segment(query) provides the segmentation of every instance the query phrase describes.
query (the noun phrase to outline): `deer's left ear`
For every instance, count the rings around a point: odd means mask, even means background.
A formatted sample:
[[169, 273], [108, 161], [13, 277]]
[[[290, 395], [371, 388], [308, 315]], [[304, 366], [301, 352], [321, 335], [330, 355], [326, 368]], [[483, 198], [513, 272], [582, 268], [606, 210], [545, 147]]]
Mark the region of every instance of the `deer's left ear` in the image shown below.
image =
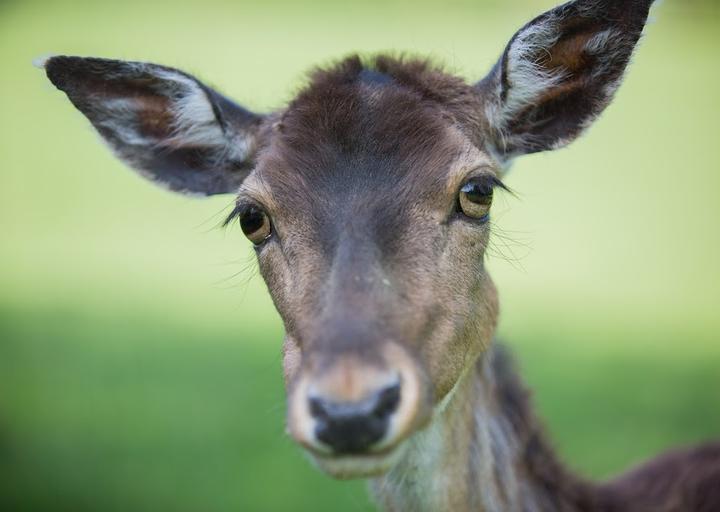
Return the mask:
[[184, 72], [155, 64], [92, 58], [60, 56], [48, 59], [43, 65], [49, 78], [55, 86], [64, 91], [72, 102], [90, 121], [118, 157], [145, 177], [177, 192], [207, 195], [235, 192], [251, 169], [263, 118], [239, 106]]
[[576, 138], [608, 105], [622, 79], [624, 72], [647, 19], [652, 0], [575, 0], [549, 11], [535, 19], [518, 31], [507, 46], [502, 56], [489, 75], [476, 85], [485, 105], [485, 114], [494, 134], [491, 144], [500, 159], [506, 162], [515, 156], [562, 147]]

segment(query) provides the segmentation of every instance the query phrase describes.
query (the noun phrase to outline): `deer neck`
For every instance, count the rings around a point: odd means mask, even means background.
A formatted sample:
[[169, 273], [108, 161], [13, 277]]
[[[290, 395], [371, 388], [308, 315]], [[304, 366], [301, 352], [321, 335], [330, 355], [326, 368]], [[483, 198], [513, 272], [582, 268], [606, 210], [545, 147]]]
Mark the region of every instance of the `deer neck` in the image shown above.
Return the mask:
[[404, 454], [396, 466], [386, 475], [372, 482], [373, 491], [378, 503], [388, 511], [445, 512], [500, 512], [591, 511], [596, 509], [593, 487], [568, 473], [558, 461], [543, 435], [542, 430], [530, 407], [527, 392], [513, 370], [507, 354], [499, 347], [483, 356], [466, 372], [449, 397], [439, 405], [429, 426], [409, 440]]

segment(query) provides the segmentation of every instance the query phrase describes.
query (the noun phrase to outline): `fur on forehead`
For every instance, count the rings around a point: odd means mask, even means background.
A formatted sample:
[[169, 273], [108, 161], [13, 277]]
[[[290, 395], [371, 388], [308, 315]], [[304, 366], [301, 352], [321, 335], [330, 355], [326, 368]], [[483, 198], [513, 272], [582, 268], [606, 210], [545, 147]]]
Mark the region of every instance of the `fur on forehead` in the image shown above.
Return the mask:
[[448, 74], [425, 60], [378, 56], [367, 59], [351, 56], [329, 68], [316, 70], [311, 74], [309, 83], [291, 103], [276, 123], [275, 135], [259, 167], [272, 167], [272, 176], [266, 176], [270, 180], [282, 181], [283, 168], [292, 175], [293, 186], [297, 187], [297, 179], [314, 182], [342, 172], [347, 166], [372, 178], [401, 179], [428, 169], [441, 169], [458, 156], [458, 133], [479, 147], [480, 123], [485, 122], [476, 114], [481, 112], [480, 99], [475, 90], [461, 79]]

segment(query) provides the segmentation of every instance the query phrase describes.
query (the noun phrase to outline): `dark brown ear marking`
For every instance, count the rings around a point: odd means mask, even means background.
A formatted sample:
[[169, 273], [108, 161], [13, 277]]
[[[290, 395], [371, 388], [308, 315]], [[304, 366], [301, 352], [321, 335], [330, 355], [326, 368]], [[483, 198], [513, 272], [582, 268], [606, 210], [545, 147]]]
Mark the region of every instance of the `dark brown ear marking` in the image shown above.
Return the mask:
[[475, 86], [486, 101], [486, 116], [496, 132], [492, 145], [502, 159], [506, 160], [518, 155], [562, 147], [576, 138], [609, 104], [618, 86], [645, 24], [653, 0], [576, 0], [549, 11], [533, 20], [518, 31], [507, 46], [501, 58], [489, 75]]
[[175, 69], [152, 64], [92, 58], [57, 56], [47, 60], [44, 67], [51, 82], [67, 94], [72, 103], [84, 114], [119, 157], [146, 177], [175, 191], [207, 195], [234, 192], [251, 169], [258, 131], [263, 118], [237, 105], [189, 75]]

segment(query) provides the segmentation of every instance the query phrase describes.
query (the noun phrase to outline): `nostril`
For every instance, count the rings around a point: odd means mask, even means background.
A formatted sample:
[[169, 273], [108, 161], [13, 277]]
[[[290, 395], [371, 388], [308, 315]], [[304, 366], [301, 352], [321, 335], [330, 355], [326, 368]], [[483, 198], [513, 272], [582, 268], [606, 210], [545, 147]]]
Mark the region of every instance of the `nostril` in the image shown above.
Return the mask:
[[309, 400], [309, 407], [311, 415], [315, 418], [319, 420], [328, 420], [328, 411], [326, 407], [325, 403], [322, 399], [315, 397], [311, 397]]
[[396, 411], [400, 401], [400, 384], [398, 383], [385, 389], [379, 393], [373, 412], [374, 416], [380, 419], [384, 419], [390, 416]]
[[368, 399], [358, 402], [337, 402], [329, 401], [319, 397], [310, 397], [308, 405], [310, 414], [315, 420], [314, 432], [317, 439], [332, 448], [334, 452], [339, 454], [362, 453], [367, 451], [384, 437], [388, 429], [391, 417], [396, 411], [400, 402], [400, 384], [394, 384], [385, 388]]

